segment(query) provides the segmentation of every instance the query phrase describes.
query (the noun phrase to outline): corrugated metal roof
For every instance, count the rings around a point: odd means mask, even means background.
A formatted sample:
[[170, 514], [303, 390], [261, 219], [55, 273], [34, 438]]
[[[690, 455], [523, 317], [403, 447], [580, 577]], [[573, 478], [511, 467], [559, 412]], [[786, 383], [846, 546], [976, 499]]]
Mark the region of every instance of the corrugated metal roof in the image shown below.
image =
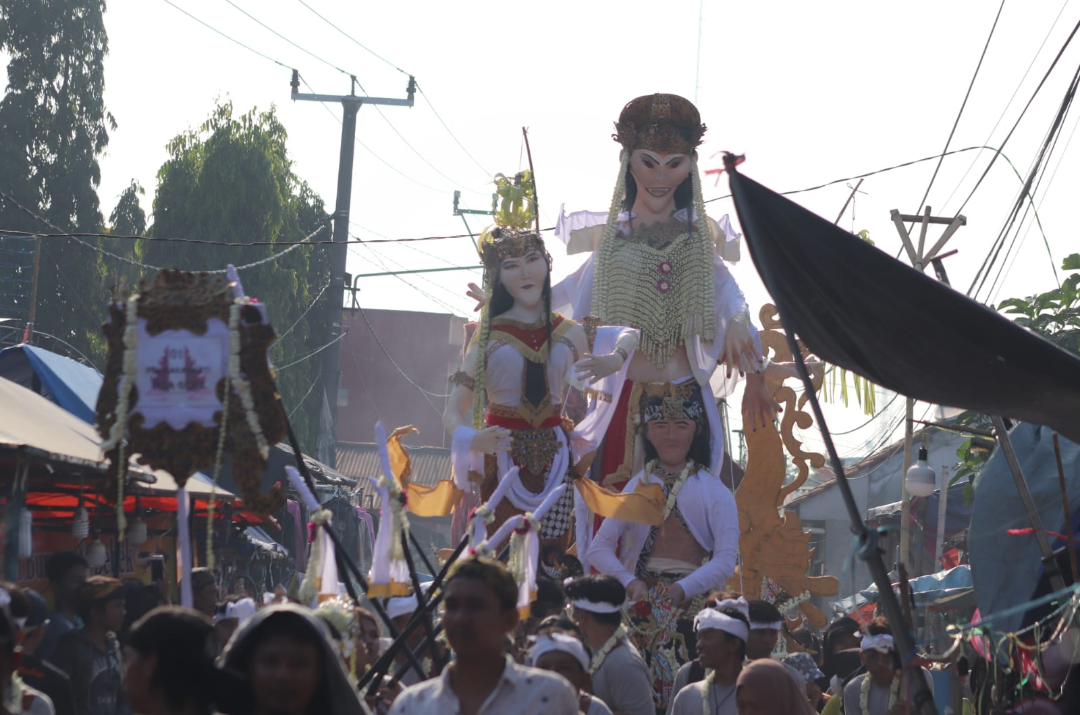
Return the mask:
[[[357, 485], [364, 494], [373, 491], [369, 477], [379, 475], [381, 471], [378, 452], [374, 443], [359, 443], [337, 442], [337, 471], [347, 476], [358, 479]], [[451, 478], [452, 474], [450, 450], [442, 447], [410, 446], [406, 445], [411, 461], [411, 480], [418, 485], [432, 486], [441, 480]]]

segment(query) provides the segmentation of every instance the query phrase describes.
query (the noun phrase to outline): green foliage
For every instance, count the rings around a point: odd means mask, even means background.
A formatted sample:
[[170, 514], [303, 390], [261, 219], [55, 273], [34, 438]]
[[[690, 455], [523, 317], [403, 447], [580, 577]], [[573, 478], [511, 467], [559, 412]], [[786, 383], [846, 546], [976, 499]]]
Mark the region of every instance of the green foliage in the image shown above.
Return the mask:
[[[1014, 298], [1001, 302], [996, 309], [1014, 317], [1014, 321], [1069, 351], [1080, 352], [1080, 273], [1075, 272], [1065, 278], [1060, 288], [1026, 298]], [[1062, 271], [1080, 271], [1080, 253], [1074, 253], [1065, 258], [1062, 264]]]
[[[237, 117], [230, 102], [218, 104], [200, 129], [184, 131], [167, 144], [169, 157], [158, 172], [158, 185], [153, 207], [152, 240], [145, 242], [144, 262], [151, 265], [196, 270], [223, 268], [226, 264], [243, 265], [274, 255], [287, 248], [273, 245], [244, 246], [256, 242], [294, 242], [326, 225], [319, 240], [330, 240], [329, 219], [321, 199], [293, 174], [286, 148], [286, 132], [273, 109], [264, 113], [253, 110]], [[329, 278], [329, 252], [323, 247], [305, 247], [265, 264], [240, 273], [245, 292], [268, 305], [269, 316], [280, 335], [299, 319]], [[280, 371], [277, 382], [287, 411], [299, 407], [292, 419], [303, 450], [315, 450], [322, 390], [309, 390], [321, 376], [321, 354]], [[327, 338], [324, 311], [314, 309], [270, 352], [275, 364], [284, 366], [320, 347]], [[224, 247], [166, 241], [170, 236], [227, 242], [235, 246]]]
[[[10, 56], [7, 71], [7, 92], [0, 102], [0, 188], [15, 200], [0, 199], [0, 227], [32, 231], [53, 231], [49, 224], [65, 231], [99, 232], [104, 227], [96, 189], [100, 181], [98, 157], [108, 144], [108, 132], [117, 126], [103, 103], [104, 80], [103, 61], [109, 47], [103, 20], [105, 4], [102, 0], [6, 0], [0, 4], [0, 49]], [[101, 255], [71, 239], [46, 239], [41, 252], [37, 305], [37, 329], [60, 337], [96, 359], [103, 355], [99, 326], [104, 317], [110, 274]]]

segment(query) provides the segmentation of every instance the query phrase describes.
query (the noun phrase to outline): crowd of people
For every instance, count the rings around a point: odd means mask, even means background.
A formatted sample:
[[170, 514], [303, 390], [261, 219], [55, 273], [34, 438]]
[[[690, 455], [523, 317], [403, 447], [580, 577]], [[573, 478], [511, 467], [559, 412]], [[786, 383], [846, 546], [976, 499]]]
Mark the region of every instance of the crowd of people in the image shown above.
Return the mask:
[[376, 687], [357, 687], [391, 642], [388, 633], [405, 631], [422, 602], [415, 595], [382, 601], [393, 631], [368, 610], [341, 598], [310, 608], [275, 595], [221, 599], [212, 571], [196, 568], [191, 575], [193, 609], [145, 599], [146, 590], [110, 577], [91, 575], [78, 553], [54, 554], [47, 566], [52, 609], [38, 592], [0, 583], [0, 678], [7, 715], [149, 715], [365, 713], [467, 713], [675, 715], [810, 715], [816, 712], [873, 715], [893, 715], [910, 689], [894, 669], [892, 633], [883, 618], [862, 627], [852, 619], [839, 619], [819, 639], [805, 631], [785, 635], [792, 653], [781, 660], [773, 657], [787, 624], [774, 605], [728, 592], [711, 592], [693, 619], [692, 659], [678, 668], [666, 706], [659, 708], [653, 689], [655, 652], [641, 651], [630, 638], [626, 588], [614, 576], [593, 574], [560, 580], [542, 577], [528, 617], [520, 617], [517, 583], [502, 562], [475, 556], [464, 556], [451, 566], [432, 616], [438, 638], [429, 639], [424, 628], [413, 628], [405, 646], [419, 657], [422, 669], [411, 668], [404, 648]]

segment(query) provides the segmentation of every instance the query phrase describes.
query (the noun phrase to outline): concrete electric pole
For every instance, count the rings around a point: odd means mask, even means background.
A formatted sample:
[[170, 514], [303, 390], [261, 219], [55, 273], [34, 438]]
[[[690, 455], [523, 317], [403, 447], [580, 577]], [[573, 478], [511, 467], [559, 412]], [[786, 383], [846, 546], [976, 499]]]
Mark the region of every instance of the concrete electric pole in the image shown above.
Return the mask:
[[340, 340], [343, 330], [343, 307], [345, 291], [347, 286], [346, 265], [357, 113], [363, 104], [413, 107], [416, 85], [414, 77], [410, 76], [406, 99], [355, 96], [356, 76], [352, 77], [350, 95], [299, 94], [299, 73], [293, 69], [291, 83], [291, 96], [293, 100], [342, 103], [343, 111], [342, 128], [333, 238], [330, 256], [331, 269], [330, 298], [327, 343], [339, 340], [324, 351], [323, 376], [324, 397], [329, 408], [330, 422], [328, 431], [320, 429], [320, 446], [325, 448], [325, 453], [319, 455], [327, 465], [336, 468], [336, 440], [340, 381]]

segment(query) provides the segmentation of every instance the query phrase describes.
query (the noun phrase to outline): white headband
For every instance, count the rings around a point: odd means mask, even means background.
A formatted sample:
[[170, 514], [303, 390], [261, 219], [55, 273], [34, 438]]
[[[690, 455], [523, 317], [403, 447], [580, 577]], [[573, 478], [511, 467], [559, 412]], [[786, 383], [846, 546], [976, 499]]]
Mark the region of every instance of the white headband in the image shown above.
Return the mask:
[[585, 599], [571, 600], [571, 605], [577, 608], [590, 612], [604, 614], [617, 613], [621, 611], [621, 604], [613, 604], [606, 602], [596, 602]]
[[748, 627], [746, 623], [734, 617], [730, 616], [712, 608], [705, 608], [694, 618], [694, 632], [707, 629], [716, 629], [734, 636], [745, 642], [748, 636]]
[[741, 596], [736, 599], [725, 599], [718, 602], [715, 607], [717, 609], [721, 609], [728, 608], [733, 609], [743, 614], [749, 622], [749, 604], [745, 598]]
[[750, 630], [756, 630], [761, 629], [774, 630], [778, 631], [782, 629], [783, 623], [782, 621], [778, 621], [767, 623], [751, 621], [750, 624]]
[[590, 660], [583, 645], [577, 638], [561, 633], [556, 632], [533, 637], [527, 656], [527, 664], [536, 668], [537, 661], [544, 655], [550, 652], [562, 652], [573, 656], [585, 672], [589, 670]]
[[873, 635], [865, 634], [856, 634], [861, 636], [862, 640], [860, 646], [861, 651], [875, 650], [884, 653], [893, 649], [894, 645], [894, 637], [888, 634]]

